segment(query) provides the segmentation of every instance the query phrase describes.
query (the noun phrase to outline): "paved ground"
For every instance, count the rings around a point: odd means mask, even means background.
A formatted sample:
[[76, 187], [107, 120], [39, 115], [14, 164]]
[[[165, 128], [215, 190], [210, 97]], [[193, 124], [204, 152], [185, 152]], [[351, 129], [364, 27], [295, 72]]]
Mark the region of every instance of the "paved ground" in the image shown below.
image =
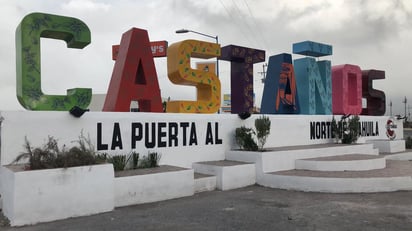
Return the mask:
[[91, 230], [165, 230], [169, 231], [182, 230], [302, 230], [412, 230], [412, 192], [375, 193], [367, 194], [341, 194], [309, 193], [271, 189], [258, 186], [253, 186], [230, 191], [216, 191], [197, 194], [190, 197], [149, 204], [119, 208], [112, 212], [98, 215], [70, 219], [20, 228], [0, 227], [0, 230], [36, 231], [41, 230]]

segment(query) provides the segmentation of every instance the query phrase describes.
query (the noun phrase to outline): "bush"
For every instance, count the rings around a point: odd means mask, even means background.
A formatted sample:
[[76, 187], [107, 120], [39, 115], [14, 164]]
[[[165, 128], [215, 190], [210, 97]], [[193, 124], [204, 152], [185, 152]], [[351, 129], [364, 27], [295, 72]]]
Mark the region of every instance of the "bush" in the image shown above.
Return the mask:
[[[268, 137], [270, 133], [271, 122], [269, 118], [262, 115], [262, 116], [256, 119], [255, 122], [255, 126], [256, 132], [251, 128], [247, 128], [244, 126], [235, 129], [235, 135], [236, 143], [239, 145], [240, 149], [250, 151], [256, 151], [260, 149], [262, 151]], [[256, 135], [259, 146], [257, 144], [254, 139], [253, 135]]]
[[253, 130], [253, 129], [242, 126], [243, 127], [237, 128], [236, 127], [235, 134], [236, 141], [240, 148], [248, 151], [257, 151], [258, 149], [258, 147], [252, 136], [253, 135], [256, 133]]
[[131, 169], [137, 169], [138, 167], [139, 154], [133, 151], [126, 155], [115, 155], [107, 157], [107, 161], [108, 163], [112, 163], [114, 168], [114, 171], [121, 171]]
[[149, 152], [147, 156], [143, 156], [139, 164], [139, 168], [149, 168], [158, 167], [161, 158], [161, 154], [160, 154], [156, 152]]
[[108, 158], [108, 162], [113, 164], [114, 171], [121, 171], [125, 170], [126, 164], [127, 164], [126, 159], [126, 155], [113, 155]]
[[341, 120], [338, 123], [333, 116], [332, 121], [332, 132], [337, 142], [341, 141], [340, 142], [344, 144], [349, 144], [356, 143], [357, 140], [359, 136], [359, 116], [355, 115], [356, 116], [342, 116]]
[[74, 141], [79, 145], [66, 150], [64, 146], [61, 150], [59, 149], [58, 142], [53, 136], [49, 136], [47, 142], [42, 147], [32, 148], [26, 136], [25, 139], [25, 152], [16, 157], [16, 159], [12, 163], [16, 163], [23, 159], [29, 159], [29, 163], [27, 168], [32, 170], [39, 169], [62, 168], [89, 165], [100, 163], [102, 156], [95, 153], [94, 148], [91, 142], [89, 137], [86, 138], [82, 133], [77, 141]]

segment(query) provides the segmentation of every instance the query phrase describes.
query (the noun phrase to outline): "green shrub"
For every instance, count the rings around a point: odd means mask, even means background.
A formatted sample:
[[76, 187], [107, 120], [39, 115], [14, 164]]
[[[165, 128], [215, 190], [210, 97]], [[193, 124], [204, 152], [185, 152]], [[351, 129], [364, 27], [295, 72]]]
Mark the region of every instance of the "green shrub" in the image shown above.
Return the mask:
[[51, 136], [49, 136], [47, 141], [42, 147], [32, 148], [26, 136], [25, 139], [25, 151], [18, 156], [16, 158], [13, 163], [17, 163], [23, 159], [29, 159], [28, 168], [32, 170], [39, 169], [62, 168], [79, 166], [90, 165], [98, 163], [103, 156], [97, 156], [94, 150], [94, 148], [90, 140], [90, 137], [86, 137], [81, 133], [78, 140], [74, 141], [79, 145], [66, 150], [64, 146], [60, 151], [57, 139]]
[[143, 156], [140, 161], [139, 164], [139, 168], [149, 168], [158, 167], [161, 158], [161, 154], [160, 154], [156, 152], [149, 152], [147, 156]]
[[252, 136], [253, 135], [256, 133], [253, 130], [253, 129], [242, 126], [243, 127], [237, 128], [236, 127], [235, 134], [236, 141], [240, 148], [248, 151], [257, 151], [258, 149], [258, 147]]
[[359, 136], [359, 116], [356, 115], [354, 116], [345, 117], [344, 115], [338, 123], [333, 116], [332, 120], [332, 124], [331, 124], [333, 136], [335, 137], [336, 142], [340, 142], [344, 144], [349, 144], [356, 143], [357, 140]]
[[[256, 119], [255, 122], [255, 126], [256, 132], [252, 128], [248, 128], [244, 126], [242, 126], [238, 128], [236, 128], [235, 133], [235, 138], [236, 142], [240, 148], [240, 149], [250, 151], [256, 151], [260, 149], [262, 151], [265, 144], [270, 133], [271, 122], [269, 118], [263, 115], [262, 116]], [[256, 135], [259, 146], [257, 144], [254, 139], [253, 135]]]
[[126, 159], [126, 155], [113, 155], [108, 158], [108, 162], [113, 164], [114, 171], [121, 171], [125, 170], [126, 164], [127, 164]]
[[262, 116], [255, 120], [255, 124], [256, 134], [259, 146], [259, 149], [262, 150], [270, 133], [271, 122], [269, 118], [262, 115]]

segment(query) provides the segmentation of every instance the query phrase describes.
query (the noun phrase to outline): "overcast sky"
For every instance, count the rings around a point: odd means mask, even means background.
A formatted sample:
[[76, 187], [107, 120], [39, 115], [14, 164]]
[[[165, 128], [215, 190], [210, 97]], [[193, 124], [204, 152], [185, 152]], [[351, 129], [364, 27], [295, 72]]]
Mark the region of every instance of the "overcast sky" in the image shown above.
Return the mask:
[[[372, 0], [368, 1], [354, 0], [211, 0], [204, 1], [194, 0], [118, 0], [114, 1], [82, 0], [0, 0], [0, 13], [2, 17], [0, 24], [0, 73], [2, 81], [0, 85], [0, 110], [23, 110], [17, 101], [15, 86], [15, 29], [24, 16], [32, 12], [40, 12], [75, 17], [85, 22], [91, 30], [92, 43], [82, 50], [68, 49], [63, 41], [42, 39], [42, 89], [47, 94], [66, 94], [66, 89], [80, 87], [92, 88], [94, 94], [101, 94], [107, 91], [114, 63], [111, 59], [111, 46], [120, 42], [122, 33], [134, 27], [148, 30], [150, 40], [167, 40], [170, 44], [186, 39], [196, 39], [214, 42], [214, 40], [191, 33], [185, 34], [176, 34], [175, 30], [184, 28], [212, 35], [218, 35], [221, 47], [231, 44], [266, 50], [266, 63], [269, 56], [281, 53], [292, 53], [292, 43], [309, 40], [333, 45], [333, 55], [321, 58], [331, 60], [333, 65], [348, 64], [357, 64], [362, 69], [386, 70], [386, 79], [374, 81], [374, 87], [386, 92], [387, 106], [392, 99], [393, 105], [393, 114], [404, 114], [404, 106], [401, 102], [406, 95], [409, 104], [412, 106], [412, 64], [412, 0]], [[180, 87], [172, 84], [167, 77], [165, 58], [157, 58], [156, 65], [162, 96], [174, 99], [195, 99], [195, 92], [192, 87]], [[228, 62], [220, 61], [220, 77], [222, 85], [222, 94], [230, 92], [230, 71]], [[263, 87], [261, 80], [262, 62], [254, 65], [255, 91], [256, 99], [260, 105]], [[303, 56], [293, 55], [294, 60]]]

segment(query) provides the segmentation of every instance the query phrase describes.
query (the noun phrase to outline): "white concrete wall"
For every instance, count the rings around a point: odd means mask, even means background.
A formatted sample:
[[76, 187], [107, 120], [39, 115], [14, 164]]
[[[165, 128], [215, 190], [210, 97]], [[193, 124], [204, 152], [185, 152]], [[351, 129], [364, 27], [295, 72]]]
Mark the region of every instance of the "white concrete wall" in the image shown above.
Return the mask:
[[[225, 152], [236, 147], [234, 140], [234, 132], [236, 128], [241, 126], [254, 127], [254, 120], [261, 115], [254, 115], [246, 120], [240, 120], [236, 114], [185, 114], [169, 113], [95, 112], [87, 112], [80, 118], [75, 118], [67, 112], [41, 112], [29, 111], [11, 112], [4, 111], [0, 113], [4, 120], [1, 125], [1, 156], [0, 161], [1, 165], [9, 164], [22, 152], [25, 136], [34, 147], [42, 146], [46, 141], [48, 136], [52, 136], [59, 140], [60, 145], [66, 144], [68, 146], [73, 145], [72, 141], [76, 140], [82, 131], [85, 135], [89, 135], [93, 144], [97, 145], [97, 123], [102, 123], [102, 143], [111, 145], [114, 123], [118, 123], [121, 130], [123, 149], [101, 151], [111, 154], [125, 154], [131, 152], [131, 123], [136, 122], [142, 123], [175, 122], [179, 123], [183, 122], [194, 123], [196, 127], [197, 145], [183, 145], [183, 131], [179, 130], [178, 136], [179, 144], [175, 146], [160, 147], [156, 146], [149, 151], [158, 151], [162, 156], [160, 163], [185, 167], [190, 167], [193, 162], [220, 160], [225, 159]], [[268, 138], [265, 147], [275, 147], [312, 144], [331, 143], [333, 139], [310, 139], [310, 121], [331, 121], [332, 116], [328, 115], [268, 115], [271, 120], [271, 133]], [[380, 117], [362, 116], [361, 120], [379, 122], [379, 136], [371, 137], [363, 137], [359, 138], [360, 143], [373, 139], [387, 139], [385, 132], [385, 127], [388, 117]], [[212, 124], [213, 134], [215, 122], [218, 124], [218, 137], [222, 140], [222, 144], [206, 144], [206, 135], [208, 121]], [[145, 146], [143, 141], [139, 141], [135, 150], [141, 154], [147, 154], [148, 150]], [[400, 140], [403, 136], [403, 128], [401, 122], [395, 131]], [[167, 137], [162, 140], [167, 141]]]
[[170, 199], [194, 195], [194, 174], [193, 169], [187, 169], [185, 170], [174, 171], [150, 174], [121, 177], [117, 177], [114, 179], [115, 195], [115, 205], [116, 207], [160, 201]]
[[112, 164], [104, 164], [98, 165], [68, 168], [64, 169], [56, 169], [25, 171], [14, 172], [5, 166], [1, 166], [0, 182], [2, 182], [3, 212], [5, 216], [9, 218], [11, 226], [18, 226], [50, 221], [72, 217], [88, 215], [110, 211], [114, 209], [113, 182], [114, 174]]

